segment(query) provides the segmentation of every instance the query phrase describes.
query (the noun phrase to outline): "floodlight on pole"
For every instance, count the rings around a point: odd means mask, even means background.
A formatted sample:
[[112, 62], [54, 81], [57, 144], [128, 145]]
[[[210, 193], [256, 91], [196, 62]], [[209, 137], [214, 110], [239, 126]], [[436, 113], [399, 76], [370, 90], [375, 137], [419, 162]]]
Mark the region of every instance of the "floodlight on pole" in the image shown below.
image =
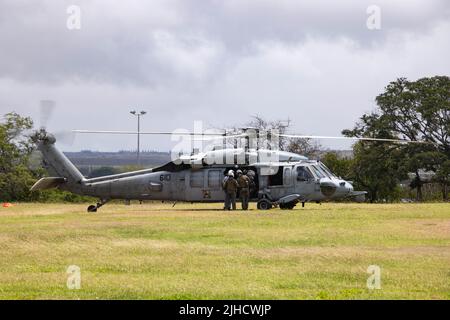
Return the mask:
[[129, 113], [135, 116], [137, 116], [138, 123], [137, 126], [137, 165], [140, 166], [140, 117], [146, 114], [147, 113], [146, 111], [142, 111], [138, 112], [134, 110], [133, 110]]

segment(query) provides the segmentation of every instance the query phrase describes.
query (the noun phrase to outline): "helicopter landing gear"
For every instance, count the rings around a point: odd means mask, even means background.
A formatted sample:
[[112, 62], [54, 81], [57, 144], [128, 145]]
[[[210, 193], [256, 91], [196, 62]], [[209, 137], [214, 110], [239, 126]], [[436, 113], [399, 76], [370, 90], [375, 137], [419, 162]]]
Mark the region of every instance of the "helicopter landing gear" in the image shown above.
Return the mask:
[[296, 202], [290, 202], [288, 203], [280, 203], [279, 207], [281, 208], [279, 209], [286, 210], [291, 210], [296, 206]]
[[262, 199], [257, 202], [257, 208], [260, 210], [268, 210], [272, 208], [272, 204], [269, 200], [265, 199]]
[[110, 200], [105, 199], [101, 199], [96, 205], [92, 205], [88, 206], [87, 211], [87, 212], [94, 213], [92, 212], [97, 212], [97, 208], [98, 209], [109, 201]]

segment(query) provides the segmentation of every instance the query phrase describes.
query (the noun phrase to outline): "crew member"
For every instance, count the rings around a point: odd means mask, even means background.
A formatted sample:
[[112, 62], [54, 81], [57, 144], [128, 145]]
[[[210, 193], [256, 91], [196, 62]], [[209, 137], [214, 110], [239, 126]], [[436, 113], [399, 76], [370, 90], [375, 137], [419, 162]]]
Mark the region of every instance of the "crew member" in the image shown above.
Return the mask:
[[229, 176], [229, 171], [224, 177], [222, 181], [222, 188], [225, 194], [225, 198], [224, 209], [225, 210], [227, 209], [226, 204], [226, 190], [225, 185], [226, 187], [226, 181], [228, 180]]
[[250, 182], [249, 185], [250, 195], [252, 195], [256, 192], [257, 194], [255, 179], [256, 174], [255, 171], [251, 170], [244, 170], [243, 173], [248, 177]]
[[243, 211], [248, 209], [248, 205], [250, 192], [250, 180], [248, 176], [244, 174], [241, 170], [237, 170], [237, 174], [238, 176], [237, 180], [239, 187], [239, 194], [241, 201]]
[[236, 210], [236, 194], [238, 187], [238, 183], [236, 179], [234, 178], [234, 174], [233, 170], [229, 170], [228, 175], [228, 177], [224, 183], [223, 187], [225, 192], [225, 210], [230, 210], [231, 206], [233, 210]]

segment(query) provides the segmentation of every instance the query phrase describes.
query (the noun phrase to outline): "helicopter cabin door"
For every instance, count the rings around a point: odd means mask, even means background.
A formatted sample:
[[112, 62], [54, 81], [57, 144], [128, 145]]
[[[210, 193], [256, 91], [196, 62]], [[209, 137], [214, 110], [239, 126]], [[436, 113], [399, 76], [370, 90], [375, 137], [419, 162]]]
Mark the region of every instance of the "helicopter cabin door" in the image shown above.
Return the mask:
[[289, 166], [283, 167], [285, 166], [279, 166], [272, 174], [268, 176], [268, 189], [270, 190], [270, 194], [273, 200], [276, 200], [288, 194], [292, 193], [293, 188], [292, 177], [291, 178], [292, 172], [292, 168]]
[[205, 175], [206, 171], [204, 170], [196, 170], [194, 171], [192, 170], [186, 175], [190, 178], [185, 182], [187, 183], [186, 192], [186, 200], [189, 201], [202, 201], [204, 197], [203, 195], [203, 191], [205, 186]]
[[295, 179], [295, 192], [299, 194], [303, 197], [307, 197], [315, 192], [315, 180], [313, 175], [308, 167], [308, 166], [299, 165], [295, 167], [294, 181]]
[[187, 201], [213, 202], [220, 201], [224, 201], [224, 193], [222, 187], [223, 173], [221, 169], [200, 169], [202, 170], [192, 171], [188, 172], [189, 178], [187, 184], [186, 191], [187, 197]]
[[207, 172], [207, 183], [204, 189], [203, 197], [204, 196], [203, 201], [224, 201], [224, 192], [222, 189], [222, 182], [224, 177], [223, 173], [221, 169], [208, 169]]
[[294, 193], [295, 193], [295, 186], [294, 182], [295, 178], [295, 170], [293, 166], [285, 166], [283, 169], [283, 179], [284, 193], [287, 195]]

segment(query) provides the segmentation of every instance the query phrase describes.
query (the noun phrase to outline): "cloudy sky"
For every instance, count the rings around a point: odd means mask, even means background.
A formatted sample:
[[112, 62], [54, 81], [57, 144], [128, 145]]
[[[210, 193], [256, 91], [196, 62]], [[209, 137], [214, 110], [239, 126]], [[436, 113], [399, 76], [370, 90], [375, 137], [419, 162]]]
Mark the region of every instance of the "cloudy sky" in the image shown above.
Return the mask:
[[[206, 127], [221, 127], [248, 122], [252, 115], [258, 114], [269, 119], [290, 119], [294, 122], [290, 132], [323, 135], [339, 135], [342, 129], [351, 127], [361, 114], [375, 108], [374, 97], [382, 91], [385, 85], [399, 77], [406, 77], [412, 80], [427, 76], [450, 75], [450, 2], [446, 0], [352, 0], [204, 0], [137, 0], [119, 1], [97, 0], [0, 0], [0, 115], [12, 111], [31, 116], [39, 122], [39, 100], [49, 99], [57, 102], [47, 129], [55, 131], [71, 129], [134, 130], [137, 121], [128, 113], [131, 108], [143, 109], [149, 112], [143, 119], [142, 130], [173, 130], [179, 128], [193, 130], [194, 120], [202, 120]], [[135, 148], [134, 137], [100, 136], [78, 136], [72, 146], [60, 145], [65, 150], [114, 150]], [[143, 149], [170, 150], [170, 138], [146, 138], [142, 141]], [[80, 29], [69, 29], [66, 24], [70, 16], [66, 10], [72, 5], [80, 6]], [[373, 11], [367, 10], [372, 4], [380, 7], [381, 29], [368, 29], [367, 21]], [[346, 147], [334, 141], [322, 144], [331, 147]]]

